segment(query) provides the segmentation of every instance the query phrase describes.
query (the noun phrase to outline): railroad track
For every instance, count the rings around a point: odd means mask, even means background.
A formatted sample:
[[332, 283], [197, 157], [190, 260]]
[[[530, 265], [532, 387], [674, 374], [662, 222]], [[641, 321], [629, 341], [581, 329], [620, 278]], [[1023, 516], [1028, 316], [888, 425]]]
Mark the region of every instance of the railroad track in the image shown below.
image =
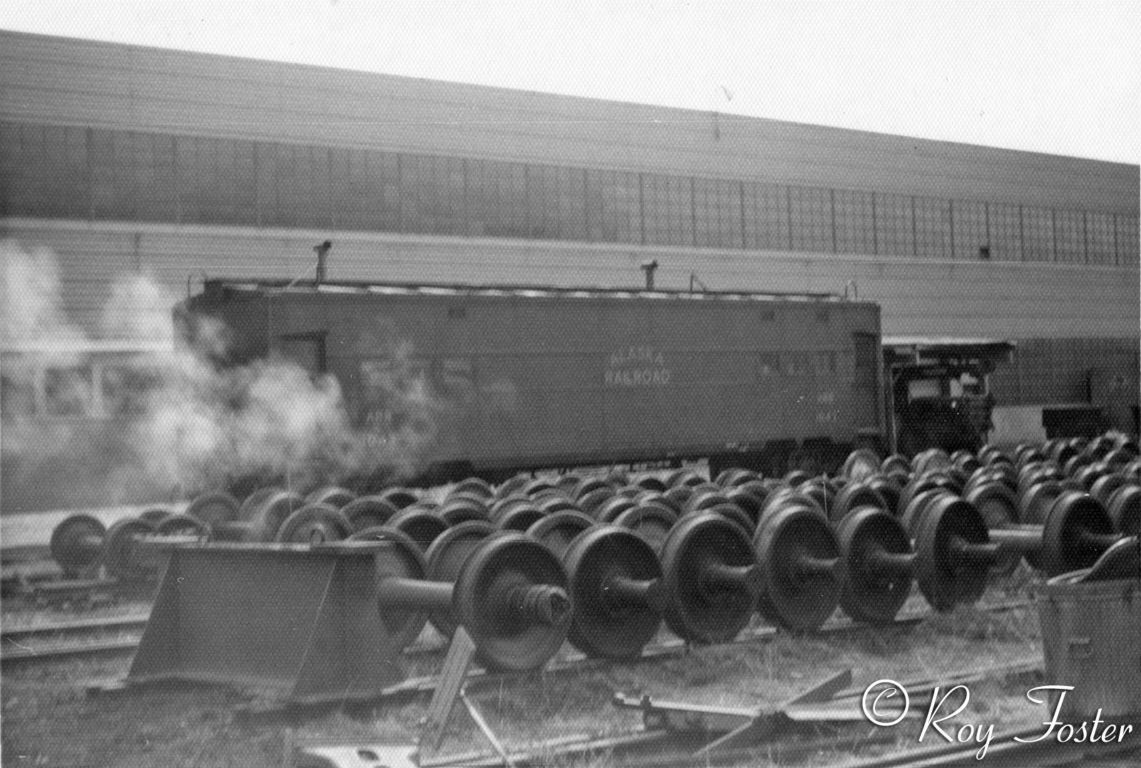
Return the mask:
[[[932, 610], [926, 608], [902, 613], [890, 624], [877, 626], [856, 622], [845, 617], [831, 620], [815, 632], [813, 636], [841, 635], [849, 632], [904, 628], [917, 625], [938, 614]], [[558, 674], [601, 668], [615, 663], [611, 660], [587, 657], [577, 652], [558, 656], [546, 666], [544, 672]], [[681, 639], [672, 638], [647, 645], [636, 663], [686, 654], [689, 646]], [[410, 678], [383, 691], [386, 696], [434, 691], [440, 680], [438, 674], [420, 677]], [[784, 632], [776, 627], [765, 625], [744, 631], [733, 641], [716, 646], [721, 647], [771, 641]], [[1032, 607], [1036, 604], [1031, 600], [1018, 600], [977, 607], [981, 612], [996, 614]], [[469, 687], [500, 680], [512, 673], [490, 672], [481, 668], [473, 668], [466, 677]]]
[[87, 619], [64, 622], [56, 622], [16, 627], [5, 627], [0, 633], [0, 662], [5, 665], [23, 661], [46, 661], [62, 659], [117, 655], [130, 652], [137, 648], [148, 618], [147, 614], [134, 614], [110, 619]]
[[[0, 662], [6, 666], [19, 663], [43, 663], [60, 659], [120, 655], [131, 653], [137, 648], [148, 618], [146, 614], [139, 613], [108, 619], [90, 619], [6, 628], [0, 633]], [[558, 657], [548, 665], [547, 672], [595, 668], [612, 662], [589, 658], [577, 651]], [[670, 638], [646, 646], [640, 659], [647, 660], [684, 653], [687, 646], [683, 640]], [[386, 694], [421, 692], [434, 690], [438, 677], [433, 675], [408, 679], [387, 690]], [[766, 625], [744, 631], [726, 646], [771, 640], [781, 632], [776, 627]], [[819, 636], [876, 628], [845, 618], [830, 620], [817, 632]], [[887, 627], [894, 628], [913, 626], [937, 614], [928, 608], [903, 613]], [[1002, 613], [1034, 606], [1033, 600], [1018, 600], [979, 606], [979, 610], [988, 613]], [[405, 650], [410, 656], [445, 652], [446, 644], [420, 641]], [[473, 680], [495, 675], [476, 668], [470, 675]]]
[[21, 644], [84, 634], [99, 630], [142, 631], [145, 627], [149, 617], [149, 613], [138, 613], [118, 617], [99, 619], [84, 619], [72, 621], [34, 624], [17, 627], [6, 627], [0, 630], [0, 642], [6, 644]]
[[[608, 763], [623, 768], [705, 765], [752, 765], [761, 753], [769, 760], [781, 763], [800, 762], [824, 752], [849, 755], [842, 764], [846, 768], [921, 768], [975, 764], [979, 743], [947, 744], [940, 742], [923, 746], [891, 749], [896, 737], [887, 729], [859, 729], [854, 732], [840, 728], [838, 721], [808, 719], [818, 735], [806, 739], [793, 737], [793, 730], [783, 730], [796, 721], [779, 724], [763, 738], [746, 739], [709, 750], [710, 738], [723, 730], [704, 731], [696, 725], [671, 728], [667, 721], [600, 738], [586, 733], [545, 741], [540, 748], [505, 749], [498, 754], [483, 750], [461, 753], [421, 754], [420, 764], [426, 768], [453, 768], [457, 766], [503, 766], [505, 754], [513, 765], [548, 765], [555, 756], [572, 757], [606, 754]], [[1035, 741], [1043, 732], [1042, 725], [999, 732], [988, 749], [987, 760], [999, 765], [1019, 766], [1043, 763], [1062, 754], [1066, 765], [1079, 765], [1085, 757], [1106, 755], [1124, 751], [1135, 757], [1141, 754], [1141, 736], [1110, 745], [1062, 744], [1055, 740]], [[1041, 671], [1042, 659], [1033, 657], [1005, 664], [966, 670], [956, 674], [910, 680], [900, 683], [907, 691], [925, 691], [936, 685], [965, 684]], [[816, 703], [823, 708], [848, 701], [853, 708], [865, 688], [859, 686], [842, 689]], [[868, 749], [889, 751], [876, 756], [862, 757]], [[350, 753], [356, 745], [334, 748], [340, 753]], [[1128, 756], [1112, 765], [1133, 765]], [[721, 728], [732, 728], [735, 724], [719, 721]], [[750, 712], [741, 709], [737, 716], [748, 717]]]
[[26, 580], [17, 576], [8, 578], [1, 587], [3, 598], [8, 605], [45, 606], [68, 604], [80, 604], [92, 606], [126, 600], [151, 600], [158, 582], [133, 583], [101, 578], [87, 579]]

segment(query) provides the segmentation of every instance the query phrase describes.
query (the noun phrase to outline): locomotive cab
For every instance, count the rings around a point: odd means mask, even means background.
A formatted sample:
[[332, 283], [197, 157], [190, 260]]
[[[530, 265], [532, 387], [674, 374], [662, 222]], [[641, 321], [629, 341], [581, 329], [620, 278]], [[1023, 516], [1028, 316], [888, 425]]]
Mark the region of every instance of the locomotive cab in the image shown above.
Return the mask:
[[1011, 361], [1014, 347], [1013, 342], [996, 340], [889, 338], [883, 341], [887, 405], [893, 450], [910, 457], [925, 449], [935, 447], [951, 452], [960, 449], [975, 451], [985, 443], [992, 428], [991, 415], [995, 403], [989, 388], [989, 377], [998, 363]]

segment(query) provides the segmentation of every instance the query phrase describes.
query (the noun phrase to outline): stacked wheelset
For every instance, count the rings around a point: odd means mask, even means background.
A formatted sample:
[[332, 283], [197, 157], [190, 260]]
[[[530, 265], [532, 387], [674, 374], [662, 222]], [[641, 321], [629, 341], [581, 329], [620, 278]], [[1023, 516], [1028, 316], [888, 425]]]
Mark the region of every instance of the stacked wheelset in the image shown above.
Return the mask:
[[[219, 542], [316, 544], [348, 538], [384, 538], [407, 553], [397, 561], [425, 561], [399, 578], [451, 585], [449, 589], [405, 584], [385, 592], [389, 614], [413, 601], [443, 634], [483, 616], [473, 603], [453, 604], [464, 563], [478, 549], [514, 530], [541, 544], [565, 571], [568, 612], [555, 611], [553, 602], [506, 600], [536, 625], [559, 626], [564, 612], [571, 642], [590, 655], [621, 659], [637, 656], [663, 623], [689, 643], [723, 642], [740, 633], [756, 609], [772, 623], [798, 631], [813, 631], [840, 607], [856, 620], [879, 623], [893, 620], [915, 584], [938, 611], [979, 599], [991, 575], [1010, 569], [1022, 557], [1051, 573], [1085, 564], [1136, 522], [1141, 489], [1135, 443], [1104, 439], [1019, 447], [1011, 456], [989, 448], [977, 454], [926, 451], [909, 460], [854, 451], [837, 478], [793, 472], [776, 481], [746, 470], [727, 470], [710, 481], [689, 470], [659, 473], [516, 477], [495, 488], [474, 477], [457, 484], [439, 500], [399, 487], [365, 498], [331, 485], [302, 496], [280, 488], [259, 489], [241, 502], [218, 492], [195, 498], [184, 515]], [[95, 529], [76, 524], [61, 538], [63, 552], [110, 549]], [[496, 614], [494, 635], [510, 620]], [[137, 540], [155, 533], [135, 525]]]

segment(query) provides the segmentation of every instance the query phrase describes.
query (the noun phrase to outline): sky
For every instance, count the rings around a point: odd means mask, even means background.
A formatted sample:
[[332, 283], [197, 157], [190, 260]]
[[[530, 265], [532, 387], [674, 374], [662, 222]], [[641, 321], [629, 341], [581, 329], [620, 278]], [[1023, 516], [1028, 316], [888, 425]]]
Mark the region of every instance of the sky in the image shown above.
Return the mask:
[[0, 5], [0, 28], [563, 94], [669, 106], [1138, 164], [1141, 160], [1141, 4], [1135, 0], [858, 0], [693, 0], [466, 0], [89, 0], [4, 0]]

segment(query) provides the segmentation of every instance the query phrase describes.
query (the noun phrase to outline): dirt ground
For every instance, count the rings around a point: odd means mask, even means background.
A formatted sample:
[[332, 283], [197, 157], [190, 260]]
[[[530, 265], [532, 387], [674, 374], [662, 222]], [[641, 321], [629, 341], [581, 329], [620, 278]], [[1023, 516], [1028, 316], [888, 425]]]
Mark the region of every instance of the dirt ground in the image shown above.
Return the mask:
[[[695, 704], [759, 708], [775, 706], [835, 674], [850, 668], [856, 688], [881, 678], [897, 680], [947, 676], [968, 670], [1042, 659], [1037, 610], [1032, 606], [993, 614], [968, 607], [909, 628], [865, 629], [817, 636], [778, 635], [773, 639], [696, 649], [675, 656], [572, 673], [533, 674], [470, 684], [468, 691], [493, 730], [510, 749], [525, 749], [572, 735], [614, 735], [637, 729], [641, 715], [611, 705], [615, 691]], [[294, 748], [311, 743], [408, 743], [415, 739], [429, 702], [429, 694], [376, 702], [372, 705], [285, 713], [273, 709], [249, 714], [249, 697], [222, 687], [154, 688], [90, 695], [84, 690], [89, 682], [122, 679], [129, 667], [129, 657], [100, 660], [72, 660], [7, 667], [1, 676], [4, 766], [241, 766], [245, 768], [280, 768], [291, 765]], [[920, 721], [906, 720], [888, 733], [867, 723], [812, 727], [794, 734], [788, 744], [822, 737], [835, 743], [798, 756], [797, 765], [827, 765], [843, 758], [917, 746]], [[999, 676], [971, 687], [970, 705], [953, 723], [995, 724], [995, 732], [1042, 723], [1046, 710], [1026, 701], [1026, 689], [1041, 682], [1024, 675]], [[443, 748], [444, 755], [487, 749], [487, 743], [458, 706]], [[991, 589], [987, 601], [1003, 601], [1033, 592], [1033, 580], [1018, 573], [1005, 591]], [[616, 756], [604, 754], [583, 758], [551, 758], [552, 765], [608, 766], [617, 764]], [[749, 765], [768, 764], [778, 752], [770, 742], [743, 761]], [[442, 661], [442, 655], [415, 658], [415, 664], [429, 671]], [[4, 611], [5, 625], [32, 620], [23, 612]], [[137, 606], [119, 606], [110, 611], [137, 611]]]

